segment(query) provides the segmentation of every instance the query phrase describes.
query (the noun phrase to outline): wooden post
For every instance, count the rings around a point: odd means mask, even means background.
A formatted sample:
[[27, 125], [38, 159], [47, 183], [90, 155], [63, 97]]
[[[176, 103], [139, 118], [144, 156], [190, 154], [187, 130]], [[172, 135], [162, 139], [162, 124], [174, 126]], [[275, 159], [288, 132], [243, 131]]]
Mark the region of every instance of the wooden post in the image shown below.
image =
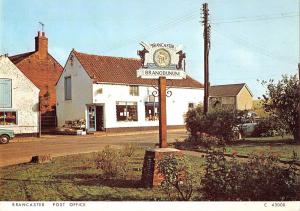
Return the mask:
[[159, 110], [160, 108], [159, 115], [159, 147], [162, 148], [166, 148], [168, 147], [167, 140], [167, 133], [166, 114], [166, 77], [159, 77]]
[[208, 111], [209, 103], [209, 61], [210, 40], [210, 26], [208, 23], [208, 14], [209, 16], [208, 9], [208, 4], [206, 3], [204, 4], [203, 5], [203, 15], [204, 33], [204, 113], [205, 115]]
[[[300, 105], [298, 105], [298, 119], [297, 126], [298, 124], [297, 133], [297, 139], [299, 140], [294, 140], [298, 143], [300, 143]], [[298, 81], [299, 85], [299, 90], [298, 90], [300, 93], [300, 63], [298, 63], [298, 71], [299, 83]], [[299, 1], [299, 11], [300, 9], [300, 0]], [[300, 33], [299, 36], [300, 38]], [[300, 52], [299, 55], [300, 57]], [[300, 22], [299, 23], [300, 25]]]

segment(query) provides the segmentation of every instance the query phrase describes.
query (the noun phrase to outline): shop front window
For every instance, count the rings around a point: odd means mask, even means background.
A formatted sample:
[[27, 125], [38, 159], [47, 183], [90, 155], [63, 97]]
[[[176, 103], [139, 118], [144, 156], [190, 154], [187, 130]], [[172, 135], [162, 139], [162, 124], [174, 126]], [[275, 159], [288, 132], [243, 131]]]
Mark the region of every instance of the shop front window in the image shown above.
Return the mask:
[[150, 121], [160, 120], [159, 119], [159, 106], [158, 102], [146, 102], [145, 105], [145, 120]]
[[0, 125], [17, 125], [17, 112], [15, 111], [0, 111]]
[[136, 102], [117, 102], [116, 105], [116, 107], [117, 121], [138, 121], [137, 104]]

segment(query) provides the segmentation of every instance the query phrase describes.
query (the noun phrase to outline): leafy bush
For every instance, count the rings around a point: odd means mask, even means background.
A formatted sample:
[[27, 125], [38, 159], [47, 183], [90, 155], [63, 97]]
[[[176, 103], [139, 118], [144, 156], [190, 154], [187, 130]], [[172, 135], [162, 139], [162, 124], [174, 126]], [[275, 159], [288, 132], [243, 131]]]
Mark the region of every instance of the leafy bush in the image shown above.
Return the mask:
[[195, 136], [189, 136], [187, 139], [186, 138], [184, 143], [185, 147], [194, 147], [201, 146], [208, 149], [211, 149], [216, 146], [224, 146], [224, 141], [223, 141], [218, 138], [214, 136], [211, 136], [205, 133], [200, 133], [200, 132]]
[[202, 186], [200, 189], [204, 200], [241, 200], [245, 201], [252, 200], [295, 200], [297, 191], [296, 178], [296, 170], [294, 167], [293, 162], [287, 167], [283, 167], [283, 165], [278, 163], [278, 158], [270, 154], [264, 155], [251, 155], [248, 162], [239, 162], [234, 158], [228, 161], [226, 159], [223, 152], [212, 152], [207, 155], [205, 169], [205, 174], [201, 181]]
[[126, 157], [131, 157], [135, 154], [136, 148], [136, 146], [132, 144], [126, 144], [123, 149], [122, 152], [122, 154]]
[[267, 90], [265, 95], [263, 95], [263, 107], [267, 113], [277, 119], [277, 122], [281, 124], [281, 127], [285, 129], [289, 133], [293, 134], [295, 142], [300, 143], [299, 118], [300, 95], [299, 88], [299, 80], [297, 75], [293, 75], [289, 76], [287, 75], [283, 75], [281, 80], [275, 83], [273, 79], [267, 81], [263, 81], [262, 84], [266, 86]]
[[284, 135], [285, 133], [285, 131], [280, 125], [274, 118], [269, 117], [262, 120], [256, 125], [253, 134], [252, 132], [252, 136], [257, 137], [267, 137], [271, 136]]
[[104, 177], [109, 178], [118, 177], [122, 177], [124, 178], [127, 174], [128, 170], [128, 158], [132, 156], [134, 154], [135, 148], [131, 145], [124, 145], [126, 146], [122, 149], [114, 149], [109, 146], [106, 146], [102, 152], [101, 151], [95, 161], [96, 162], [96, 166], [97, 168], [102, 170], [103, 174]]
[[225, 143], [229, 143], [237, 139], [237, 133], [239, 132], [237, 126], [240, 122], [241, 117], [241, 113], [235, 111], [227, 110], [215, 110], [211, 111], [205, 115], [204, 115], [201, 107], [197, 107], [197, 108], [189, 110], [186, 115], [185, 119], [186, 129], [190, 132], [192, 137], [196, 138], [201, 133], [205, 133], [215, 137], [225, 142]]
[[191, 164], [184, 155], [170, 155], [164, 157], [158, 161], [158, 168], [159, 172], [163, 175], [164, 179], [161, 184], [161, 188], [167, 195], [170, 200], [182, 200], [187, 201], [191, 199], [194, 190], [197, 183], [196, 175], [193, 173]]

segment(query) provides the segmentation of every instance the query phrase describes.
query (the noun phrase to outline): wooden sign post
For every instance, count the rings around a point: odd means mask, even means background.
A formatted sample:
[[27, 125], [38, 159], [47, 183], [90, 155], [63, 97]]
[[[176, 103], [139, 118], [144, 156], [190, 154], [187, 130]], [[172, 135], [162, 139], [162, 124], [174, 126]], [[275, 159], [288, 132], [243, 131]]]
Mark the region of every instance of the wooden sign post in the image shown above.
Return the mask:
[[176, 46], [172, 44], [158, 43], [146, 44], [145, 42], [140, 44], [145, 48], [136, 53], [141, 57], [141, 68], [137, 70], [137, 76], [146, 79], [158, 79], [158, 88], [153, 87], [156, 91], [152, 91], [152, 95], [159, 98], [159, 148], [147, 149], [145, 153], [141, 180], [144, 186], [147, 187], [159, 186], [163, 180], [163, 177], [158, 169], [157, 163], [166, 156], [172, 155], [180, 153], [180, 150], [172, 148], [168, 148], [167, 137], [167, 125], [166, 102], [166, 97], [170, 97], [172, 94], [171, 90], [167, 91], [167, 79], [172, 80], [178, 80], [186, 78], [185, 67], [184, 63], [185, 55], [180, 46]]
[[162, 148], [166, 148], [168, 147], [167, 140], [167, 132], [166, 113], [166, 77], [159, 77], [159, 106], [160, 110], [159, 115], [159, 147]]

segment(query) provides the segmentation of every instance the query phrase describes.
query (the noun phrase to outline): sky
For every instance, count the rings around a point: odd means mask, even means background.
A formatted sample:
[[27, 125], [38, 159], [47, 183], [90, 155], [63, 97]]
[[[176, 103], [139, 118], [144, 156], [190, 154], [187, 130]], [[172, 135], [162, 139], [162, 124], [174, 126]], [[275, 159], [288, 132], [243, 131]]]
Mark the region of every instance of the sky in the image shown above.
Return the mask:
[[209, 19], [211, 26], [211, 46], [209, 59], [210, 85], [216, 85], [234, 83], [246, 83], [256, 99], [265, 93], [265, 88], [259, 81], [272, 79], [279, 80], [283, 74], [293, 75], [297, 73], [297, 64], [300, 60], [299, 50], [300, 46], [299, 25], [299, 9], [300, 0], [187, 0], [87, 0], [0, 0], [0, 54], [6, 54], [13, 55], [34, 50], [34, 39], [38, 30], [42, 30], [39, 21], [45, 24], [44, 30], [49, 41], [49, 52], [64, 66], [70, 52], [73, 48], [80, 52], [92, 54], [122, 57], [138, 58], [136, 52], [143, 48], [138, 44], [142, 41], [149, 43], [160, 42], [172, 43], [184, 46], [183, 50], [186, 54], [186, 70], [188, 74], [200, 82], [204, 83], [203, 42], [202, 3], [207, 2], [209, 9]]

